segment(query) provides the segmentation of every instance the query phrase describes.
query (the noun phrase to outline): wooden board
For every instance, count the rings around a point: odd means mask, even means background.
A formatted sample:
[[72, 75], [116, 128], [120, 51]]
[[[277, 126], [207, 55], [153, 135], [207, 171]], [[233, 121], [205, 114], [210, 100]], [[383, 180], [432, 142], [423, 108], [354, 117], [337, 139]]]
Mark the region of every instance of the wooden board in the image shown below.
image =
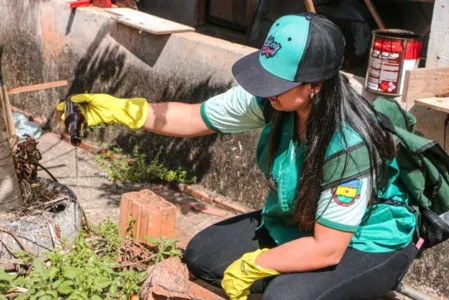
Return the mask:
[[417, 104], [431, 109], [449, 114], [449, 97], [438, 97], [440, 98], [434, 97], [430, 97], [432, 98], [424, 98], [416, 99], [415, 102]]
[[443, 94], [449, 92], [449, 67], [443, 67], [441, 68], [422, 68], [414, 70], [407, 71], [405, 78], [403, 94], [401, 101], [407, 103], [413, 103], [416, 99], [433, 97], [439, 94]]
[[68, 82], [65, 80], [61, 81], [50, 82], [46, 83], [27, 86], [14, 88], [9, 90], [8, 93], [10, 95], [22, 93], [27, 92], [37, 91], [39, 90], [53, 88], [63, 86], [67, 86]]
[[118, 22], [149, 33], [157, 35], [163, 35], [175, 33], [186, 32], [191, 32], [196, 30], [192, 27], [191, 27], [161, 18], [139, 11], [127, 8], [107, 8], [106, 11], [115, 15], [114, 19]]

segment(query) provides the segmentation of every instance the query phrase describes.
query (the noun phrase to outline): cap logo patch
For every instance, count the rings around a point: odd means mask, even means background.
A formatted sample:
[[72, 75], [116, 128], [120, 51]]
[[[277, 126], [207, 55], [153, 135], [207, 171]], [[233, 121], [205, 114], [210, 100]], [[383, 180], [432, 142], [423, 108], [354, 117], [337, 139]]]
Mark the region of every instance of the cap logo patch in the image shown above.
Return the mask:
[[335, 188], [331, 190], [333, 196], [332, 198], [338, 205], [346, 207], [353, 205], [358, 198], [359, 200], [360, 194], [360, 190], [361, 184], [359, 179], [352, 179], [352, 180], [342, 183]]
[[273, 57], [278, 51], [278, 50], [282, 48], [281, 44], [275, 41], [274, 37], [271, 35], [270, 35], [265, 42], [261, 50], [261, 55], [265, 55], [267, 59], [268, 58]]

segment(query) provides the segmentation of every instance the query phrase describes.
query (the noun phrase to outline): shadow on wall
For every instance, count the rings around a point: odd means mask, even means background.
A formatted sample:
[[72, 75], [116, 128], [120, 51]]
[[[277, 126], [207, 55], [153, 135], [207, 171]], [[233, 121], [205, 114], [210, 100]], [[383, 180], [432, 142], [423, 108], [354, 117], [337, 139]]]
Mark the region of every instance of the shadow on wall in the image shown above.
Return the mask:
[[[124, 69], [126, 54], [121, 51], [119, 45], [106, 44], [103, 48], [101, 44], [109, 32], [108, 27], [105, 25], [100, 29], [95, 38], [87, 50], [85, 55], [79, 61], [75, 69], [74, 79], [71, 84], [67, 96], [73, 94], [89, 92], [88, 93], [100, 92], [112, 94], [116, 93], [120, 88], [123, 80], [126, 76]], [[94, 91], [94, 87], [100, 87], [99, 91]]]
[[[194, 83], [187, 78], [183, 78], [181, 73], [176, 74], [177, 78], [169, 78], [152, 70], [159, 58], [169, 38], [168, 36], [156, 36], [148, 34], [137, 34], [134, 29], [112, 22], [103, 26], [98, 32], [94, 40], [88, 48], [85, 55], [81, 57], [75, 68], [73, 80], [67, 95], [82, 93], [105, 93], [124, 98], [137, 96], [162, 102], [177, 100], [188, 103], [197, 103], [226, 90], [232, 86], [232, 82], [218, 86], [211, 84], [211, 77], [197, 78]], [[137, 131], [132, 131], [117, 125], [116, 132], [111, 134], [109, 130], [100, 130], [98, 137], [101, 142], [105, 142], [111, 145], [115, 143], [127, 153], [131, 153], [136, 144], [142, 152], [146, 154], [149, 162], [153, 159], [160, 149], [165, 148], [160, 158], [161, 162], [171, 169], [181, 168], [188, 171], [188, 178], [195, 176], [200, 180], [209, 169], [211, 165], [211, 147], [215, 144], [218, 134], [187, 139], [161, 136], [147, 132]], [[159, 127], [166, 123], [165, 113], [161, 113], [157, 121]], [[106, 193], [115, 194], [111, 189], [105, 189]], [[167, 66], [171, 70], [177, 66]], [[111, 37], [116, 43], [111, 42]], [[136, 62], [136, 58], [141, 61]]]
[[122, 46], [148, 66], [153, 67], [157, 62], [169, 39], [170, 35], [155, 35], [118, 23], [113, 23], [110, 27], [109, 34], [116, 42]]

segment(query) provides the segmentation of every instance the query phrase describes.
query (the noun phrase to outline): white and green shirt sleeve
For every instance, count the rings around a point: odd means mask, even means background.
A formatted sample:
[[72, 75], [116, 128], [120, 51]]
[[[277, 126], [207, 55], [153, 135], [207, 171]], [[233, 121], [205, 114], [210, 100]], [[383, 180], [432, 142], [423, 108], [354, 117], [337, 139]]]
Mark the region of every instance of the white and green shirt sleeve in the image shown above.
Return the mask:
[[213, 97], [207, 100], [201, 104], [201, 115], [203, 120], [207, 126], [215, 131], [225, 133], [234, 133], [247, 131], [264, 127], [265, 123], [262, 109], [260, 106], [258, 98], [250, 94], [241, 87], [237, 85], [226, 92]]
[[366, 211], [368, 205], [371, 192], [370, 191], [371, 181], [369, 176], [366, 176], [354, 179], [341, 183], [337, 186], [326, 190], [321, 193], [316, 216], [316, 221], [323, 225], [340, 231], [355, 232], [358, 228]]

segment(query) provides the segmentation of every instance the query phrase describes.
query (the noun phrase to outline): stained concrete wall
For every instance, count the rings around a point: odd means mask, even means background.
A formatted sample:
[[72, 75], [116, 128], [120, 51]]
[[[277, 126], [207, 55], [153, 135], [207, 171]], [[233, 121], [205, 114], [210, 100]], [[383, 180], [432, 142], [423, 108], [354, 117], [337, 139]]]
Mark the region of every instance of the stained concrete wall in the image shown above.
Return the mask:
[[[53, 130], [58, 123], [52, 120], [56, 104], [70, 94], [83, 92], [112, 94], [118, 97], [145, 97], [149, 102], [168, 101], [179, 101], [191, 103], [198, 103], [226, 90], [235, 84], [231, 72], [231, 66], [239, 57], [256, 50], [194, 33], [186, 33], [161, 36], [156, 36], [116, 23], [107, 13], [95, 8], [79, 8], [72, 13], [65, 1], [34, 1], [28, 0], [17, 3], [1, 0], [2, 12], [8, 11], [4, 19], [0, 39], [5, 45], [4, 69], [9, 87], [13, 87], [56, 80], [69, 80], [68, 88], [58, 88], [56, 95], [52, 90], [10, 97], [13, 105], [51, 120], [48, 125]], [[258, 171], [254, 164], [254, 156], [258, 132], [229, 135], [218, 135], [189, 139], [164, 137], [145, 132], [134, 132], [118, 126], [111, 126], [102, 132], [102, 140], [109, 144], [116, 143], [129, 151], [136, 143], [150, 158], [159, 150], [160, 146], [164, 147], [163, 159], [170, 168], [180, 167], [189, 170], [200, 179], [201, 184], [227, 196], [253, 206], [261, 206], [267, 189], [261, 180], [254, 180]]]
[[[191, 103], [198, 103], [226, 90], [235, 84], [231, 72], [231, 66], [239, 58], [255, 49], [204, 36], [196, 33], [174, 34], [170, 36], [155, 36], [115, 23], [107, 13], [95, 8], [80, 8], [72, 12], [64, 0], [26, 0], [15, 2], [0, 0], [0, 41], [6, 46], [3, 66], [8, 86], [13, 87], [65, 79], [69, 81], [69, 87], [19, 95], [10, 97], [13, 105], [35, 114], [49, 119], [47, 126], [56, 132], [58, 123], [53, 117], [56, 104], [70, 94], [83, 92], [112, 94], [119, 97], [146, 97], [150, 102], [167, 101], [181, 101]], [[119, 126], [111, 126], [100, 132], [101, 139], [110, 145], [115, 143], [129, 150], [137, 143], [150, 157], [158, 151], [160, 146], [164, 146], [163, 159], [168, 166], [174, 168], [181, 167], [191, 171], [190, 175], [197, 175], [204, 187], [255, 208], [261, 207], [267, 189], [255, 165], [254, 154], [258, 136], [258, 132], [229, 135], [216, 134], [211, 136], [189, 139], [165, 137], [139, 131], [135, 132]], [[449, 297], [445, 272], [449, 266], [446, 244], [426, 252], [424, 257], [416, 262], [406, 280], [417, 286], [430, 287]], [[371, 99], [375, 96], [363, 90], [363, 79], [351, 78], [354, 87]], [[430, 128], [429, 132], [442, 133], [440, 128]]]

